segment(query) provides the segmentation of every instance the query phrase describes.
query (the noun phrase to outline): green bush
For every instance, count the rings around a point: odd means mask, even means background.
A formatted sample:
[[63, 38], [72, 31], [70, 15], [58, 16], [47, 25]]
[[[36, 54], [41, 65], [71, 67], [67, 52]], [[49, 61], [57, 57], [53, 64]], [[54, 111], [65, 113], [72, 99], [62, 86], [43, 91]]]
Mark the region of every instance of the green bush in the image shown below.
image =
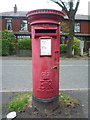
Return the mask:
[[[0, 39], [0, 44], [2, 41], [2, 50], [0, 50], [0, 54], [2, 55], [6, 55], [4, 56], [9, 55], [9, 50], [10, 42], [6, 39]], [[1, 43], [0, 46], [1, 48]]]
[[60, 52], [66, 52], [67, 50], [67, 44], [60, 44]]
[[11, 55], [16, 54], [16, 45], [17, 47], [16, 43], [12, 43], [14, 42], [10, 43], [9, 48], [9, 54]]
[[10, 41], [11, 42], [16, 42], [16, 37], [13, 33], [13, 32], [7, 30], [3, 30], [5, 31], [2, 31], [2, 39], [6, 39]]
[[32, 49], [31, 44], [31, 39], [25, 38], [27, 39], [24, 39], [18, 40], [18, 48], [20, 49], [27, 50], [31, 50]]
[[76, 55], [80, 55], [80, 40], [78, 38], [74, 37], [73, 42], [73, 47], [75, 56]]
[[0, 55], [2, 55], [2, 39], [0, 39]]
[[[16, 52], [16, 36], [11, 32], [7, 30], [2, 31], [0, 32], [2, 36], [1, 37], [0, 42], [1, 40], [0, 45], [0, 55], [9, 55], [17, 53]], [[2, 49], [2, 50], [1, 51], [1, 49]]]

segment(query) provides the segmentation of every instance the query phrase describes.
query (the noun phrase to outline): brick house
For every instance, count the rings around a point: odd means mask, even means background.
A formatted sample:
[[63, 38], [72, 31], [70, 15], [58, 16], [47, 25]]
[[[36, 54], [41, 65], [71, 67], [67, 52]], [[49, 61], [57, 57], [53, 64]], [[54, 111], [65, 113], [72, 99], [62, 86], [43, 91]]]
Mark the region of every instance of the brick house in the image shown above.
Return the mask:
[[[17, 7], [15, 4], [14, 11], [8, 12], [6, 12], [0, 13], [0, 30], [4, 30], [6, 29], [11, 31], [15, 34], [17, 39], [28, 38], [30, 38], [30, 30], [29, 23], [27, 21], [26, 15], [27, 11], [17, 11]], [[90, 28], [89, 30], [90, 22], [90, 17], [87, 15], [76, 15], [75, 18], [75, 27], [74, 32], [75, 30], [75, 36], [84, 41], [84, 50], [87, 51], [90, 47]], [[64, 44], [67, 38], [68, 33], [66, 32], [61, 32], [61, 40]], [[68, 25], [68, 18], [65, 16], [64, 22]]]

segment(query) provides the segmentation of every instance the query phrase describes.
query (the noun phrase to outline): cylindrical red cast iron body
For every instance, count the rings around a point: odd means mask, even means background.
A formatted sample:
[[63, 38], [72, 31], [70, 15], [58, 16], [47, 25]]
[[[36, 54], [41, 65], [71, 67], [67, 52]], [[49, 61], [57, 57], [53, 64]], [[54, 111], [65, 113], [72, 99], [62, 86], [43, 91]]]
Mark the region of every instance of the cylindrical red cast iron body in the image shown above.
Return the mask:
[[58, 97], [59, 95], [59, 67], [60, 49], [60, 22], [63, 18], [64, 15], [63, 12], [51, 9], [37, 9], [39, 10], [34, 10], [27, 13], [28, 21], [31, 26], [32, 45], [32, 69], [33, 87], [33, 97], [38, 100], [45, 100], [47, 101], [52, 100]]

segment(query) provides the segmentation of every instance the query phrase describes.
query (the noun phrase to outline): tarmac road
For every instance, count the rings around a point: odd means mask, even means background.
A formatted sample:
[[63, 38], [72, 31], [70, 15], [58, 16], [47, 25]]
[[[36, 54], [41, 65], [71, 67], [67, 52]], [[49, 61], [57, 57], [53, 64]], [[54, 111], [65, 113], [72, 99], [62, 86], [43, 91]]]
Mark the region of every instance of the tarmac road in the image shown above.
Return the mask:
[[[7, 57], [4, 57], [2, 64], [2, 92], [9, 91], [31, 91], [32, 89], [32, 60], [24, 58], [17, 59], [14, 57], [15, 58], [11, 58], [7, 59]], [[82, 60], [70, 59], [64, 59], [66, 60], [61, 60], [60, 63], [60, 80], [59, 85], [60, 83], [60, 89], [65, 90], [77, 90], [81, 89], [84, 90], [88, 88], [88, 60], [84, 60], [80, 59]]]

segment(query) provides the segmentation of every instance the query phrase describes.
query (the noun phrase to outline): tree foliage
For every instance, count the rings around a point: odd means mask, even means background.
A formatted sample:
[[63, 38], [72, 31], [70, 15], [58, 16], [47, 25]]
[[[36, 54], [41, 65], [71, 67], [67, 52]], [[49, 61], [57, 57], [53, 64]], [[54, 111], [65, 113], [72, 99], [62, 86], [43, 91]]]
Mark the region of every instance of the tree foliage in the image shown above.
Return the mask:
[[2, 39], [6, 39], [10, 41], [8, 42], [16, 42], [16, 37], [11, 31], [5, 30], [3, 31], [2, 32]]
[[0, 34], [1, 35], [0, 42], [0, 55], [9, 55], [17, 53], [16, 52], [16, 37], [11, 31], [5, 30], [3, 31], [1, 31]]

